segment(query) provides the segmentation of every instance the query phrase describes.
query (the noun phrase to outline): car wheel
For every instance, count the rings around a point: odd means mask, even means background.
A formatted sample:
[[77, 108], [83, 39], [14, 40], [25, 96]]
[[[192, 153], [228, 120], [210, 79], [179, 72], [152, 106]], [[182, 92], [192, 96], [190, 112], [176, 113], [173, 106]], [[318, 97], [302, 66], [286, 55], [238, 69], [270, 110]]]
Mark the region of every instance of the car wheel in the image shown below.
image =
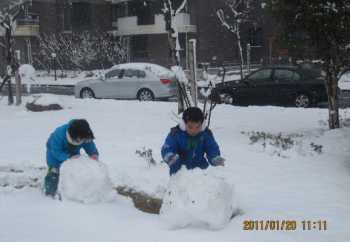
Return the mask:
[[92, 90], [89, 88], [83, 88], [80, 93], [80, 97], [83, 99], [88, 99], [95, 98], [95, 94], [94, 94], [93, 90]]
[[152, 91], [148, 89], [141, 89], [138, 93], [137, 98], [138, 100], [143, 101], [153, 101], [155, 99], [154, 95]]
[[307, 108], [311, 106], [311, 100], [309, 96], [305, 94], [298, 94], [295, 99], [295, 106], [299, 108]]

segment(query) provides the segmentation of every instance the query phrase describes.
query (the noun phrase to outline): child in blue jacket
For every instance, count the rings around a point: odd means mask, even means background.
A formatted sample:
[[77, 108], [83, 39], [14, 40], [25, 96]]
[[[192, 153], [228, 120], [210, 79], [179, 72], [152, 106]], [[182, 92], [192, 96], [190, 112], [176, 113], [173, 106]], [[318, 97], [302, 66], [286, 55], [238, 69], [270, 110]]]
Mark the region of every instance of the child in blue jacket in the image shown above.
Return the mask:
[[59, 170], [62, 163], [69, 159], [74, 158], [78, 158], [80, 155], [80, 150], [83, 148], [90, 158], [98, 161], [99, 154], [95, 144], [93, 141], [94, 139], [94, 135], [87, 121], [83, 119], [77, 119], [69, 122], [69, 123], [57, 128], [50, 136], [47, 142], [47, 152], [46, 154], [47, 158], [48, 172], [45, 178], [44, 184], [45, 194], [49, 196], [55, 196], [57, 190], [59, 178]]
[[162, 148], [161, 152], [163, 159], [170, 167], [170, 175], [174, 174], [184, 166], [188, 169], [200, 168], [204, 169], [208, 168], [209, 164], [213, 166], [223, 166], [225, 160], [220, 155], [220, 149], [210, 129], [203, 125], [204, 123], [204, 114], [198, 107], [189, 107], [183, 114], [182, 122], [177, 126], [171, 129], [171, 131], [167, 137], [165, 143]]

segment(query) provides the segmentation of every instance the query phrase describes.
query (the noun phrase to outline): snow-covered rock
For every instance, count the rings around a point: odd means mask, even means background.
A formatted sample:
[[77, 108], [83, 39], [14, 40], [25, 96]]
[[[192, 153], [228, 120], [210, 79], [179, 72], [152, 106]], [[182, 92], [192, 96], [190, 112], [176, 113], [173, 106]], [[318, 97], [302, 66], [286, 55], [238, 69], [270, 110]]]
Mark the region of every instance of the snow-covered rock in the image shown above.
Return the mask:
[[182, 169], [175, 175], [170, 178], [168, 189], [164, 197], [160, 215], [163, 220], [168, 224], [170, 228], [181, 228], [189, 226], [198, 227], [209, 229], [221, 229], [228, 224], [236, 208], [233, 185], [229, 184], [220, 173], [221, 168], [211, 168], [207, 170], [196, 169], [192, 170]]
[[78, 202], [85, 203], [91, 203], [106, 202], [110, 201], [114, 199], [116, 193], [113, 189], [113, 186], [108, 174], [107, 168], [105, 164], [90, 159], [87, 157], [83, 156], [78, 159], [72, 159], [64, 162], [60, 170], [60, 174], [59, 191], [61, 194], [63, 199], [67, 199]]

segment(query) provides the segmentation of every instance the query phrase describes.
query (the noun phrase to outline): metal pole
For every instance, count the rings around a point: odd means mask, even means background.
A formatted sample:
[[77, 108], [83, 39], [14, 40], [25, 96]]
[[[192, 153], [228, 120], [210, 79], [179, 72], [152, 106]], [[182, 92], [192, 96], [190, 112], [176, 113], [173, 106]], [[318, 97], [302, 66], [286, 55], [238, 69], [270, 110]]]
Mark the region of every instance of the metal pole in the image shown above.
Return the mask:
[[195, 39], [192, 39], [188, 42], [190, 42], [192, 46], [192, 50], [193, 60], [192, 67], [193, 69], [191, 70], [193, 74], [193, 80], [191, 80], [191, 86], [192, 98], [194, 106], [197, 107], [198, 105], [198, 97], [197, 78], [197, 54], [196, 56], [197, 43]]
[[251, 46], [249, 42], [247, 45], [247, 68], [248, 74], [250, 73], [251, 59]]
[[57, 81], [57, 69], [56, 62], [56, 58], [54, 58], [54, 69], [55, 81]]

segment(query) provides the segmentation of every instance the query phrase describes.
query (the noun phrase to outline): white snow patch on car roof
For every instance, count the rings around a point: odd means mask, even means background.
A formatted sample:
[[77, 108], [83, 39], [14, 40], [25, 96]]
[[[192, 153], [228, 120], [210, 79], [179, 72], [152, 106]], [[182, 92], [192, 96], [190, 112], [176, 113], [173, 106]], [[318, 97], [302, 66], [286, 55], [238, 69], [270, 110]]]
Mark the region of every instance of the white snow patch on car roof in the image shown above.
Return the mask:
[[162, 66], [156, 64], [150, 63], [127, 63], [125, 64], [121, 64], [113, 66], [111, 69], [121, 68], [125, 69], [130, 68], [141, 70], [146, 70], [151, 72], [158, 76], [165, 76], [174, 75], [172, 71]]

